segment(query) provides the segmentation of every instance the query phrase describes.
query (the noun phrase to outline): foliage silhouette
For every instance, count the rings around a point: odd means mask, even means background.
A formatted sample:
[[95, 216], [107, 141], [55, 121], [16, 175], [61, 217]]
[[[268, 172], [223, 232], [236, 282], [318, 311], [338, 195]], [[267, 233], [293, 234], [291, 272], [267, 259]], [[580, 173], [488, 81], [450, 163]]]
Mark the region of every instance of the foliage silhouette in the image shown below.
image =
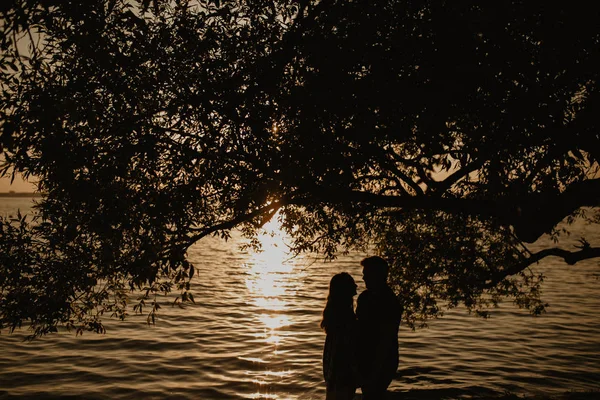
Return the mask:
[[414, 327], [439, 314], [444, 307], [463, 304], [480, 314], [506, 296], [536, 314], [545, 308], [539, 292], [543, 277], [528, 267], [546, 256], [561, 256], [568, 264], [600, 255], [600, 249], [589, 244], [575, 251], [552, 247], [533, 254], [525, 247], [546, 232], [558, 236], [557, 223], [580, 216], [598, 224], [593, 212], [599, 201], [598, 165], [600, 142], [597, 123], [600, 34], [596, 28], [597, 5], [577, 2], [508, 1], [504, 2], [280, 0], [102, 1], [11, 0], [2, 3], [0, 49], [2, 175], [35, 177], [44, 196], [37, 204], [35, 220], [3, 221], [0, 245], [0, 330], [31, 324], [34, 337], [55, 330], [57, 326], [102, 332], [101, 315], [127, 316], [126, 292], [142, 289], [150, 306], [150, 319], [157, 308], [152, 296], [177, 289], [187, 301], [194, 269], [185, 256], [188, 247], [209, 234], [228, 238], [232, 229], [240, 229], [249, 237], [275, 213], [292, 238], [295, 252], [316, 251], [331, 259], [339, 252], [373, 246], [393, 264], [392, 281], [406, 305], [406, 321]]

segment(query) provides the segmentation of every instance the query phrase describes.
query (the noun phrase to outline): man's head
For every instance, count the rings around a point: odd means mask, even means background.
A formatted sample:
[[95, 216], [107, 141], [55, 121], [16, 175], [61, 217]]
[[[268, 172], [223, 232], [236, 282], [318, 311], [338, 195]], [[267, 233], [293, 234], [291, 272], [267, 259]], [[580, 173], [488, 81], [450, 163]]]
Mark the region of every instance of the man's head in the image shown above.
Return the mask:
[[387, 283], [388, 271], [389, 267], [387, 262], [383, 258], [376, 256], [371, 256], [373, 257], [368, 257], [362, 260], [360, 264], [363, 266], [363, 279], [368, 290], [369, 289], [375, 289], [379, 287], [385, 286]]

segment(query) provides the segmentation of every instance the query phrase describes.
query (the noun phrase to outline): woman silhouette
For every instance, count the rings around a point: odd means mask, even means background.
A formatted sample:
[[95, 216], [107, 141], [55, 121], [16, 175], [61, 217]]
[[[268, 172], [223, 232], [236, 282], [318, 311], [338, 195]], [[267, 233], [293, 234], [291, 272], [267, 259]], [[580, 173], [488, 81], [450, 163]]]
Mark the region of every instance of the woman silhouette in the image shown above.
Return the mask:
[[356, 294], [357, 285], [353, 279], [348, 273], [343, 272], [333, 276], [330, 282], [329, 291], [321, 325], [326, 333], [326, 337], [323, 356], [323, 369], [327, 390], [326, 400], [351, 400], [358, 386], [358, 369], [356, 351], [357, 324], [353, 306], [353, 298]]

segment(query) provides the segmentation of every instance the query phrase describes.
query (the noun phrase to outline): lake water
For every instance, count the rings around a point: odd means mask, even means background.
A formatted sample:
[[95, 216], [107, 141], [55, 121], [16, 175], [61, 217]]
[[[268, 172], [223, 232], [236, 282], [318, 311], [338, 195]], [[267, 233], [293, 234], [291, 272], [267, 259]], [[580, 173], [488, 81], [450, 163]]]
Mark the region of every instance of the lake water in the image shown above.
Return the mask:
[[[189, 256], [197, 270], [192, 289], [197, 304], [171, 308], [166, 298], [155, 325], [146, 325], [145, 316], [131, 315], [125, 322], [106, 319], [107, 333], [103, 335], [89, 333], [76, 337], [74, 333], [62, 332], [31, 342], [24, 342], [27, 331], [0, 334], [0, 397], [115, 399], [321, 399], [325, 398], [320, 359], [325, 336], [318, 326], [330, 277], [337, 272], [350, 271], [363, 291], [359, 262], [365, 254], [352, 254], [327, 264], [307, 258], [288, 260], [277, 240], [264, 236], [265, 252], [258, 255], [239, 251], [236, 241], [204, 240], [190, 249]], [[600, 265], [598, 260], [587, 260], [570, 267], [555, 258], [543, 260], [538, 267], [547, 274], [543, 296], [550, 305], [546, 314], [535, 318], [507, 303], [485, 320], [470, 315], [462, 309], [451, 310], [442, 318], [431, 323], [429, 328], [414, 331], [402, 326], [400, 332], [400, 373], [389, 389], [407, 398], [463, 398], [500, 395], [507, 391], [521, 395], [558, 394], [570, 390], [600, 390]], [[593, 244], [600, 243], [600, 232], [580, 223], [570, 238], [560, 245], [568, 249], [583, 235]], [[31, 199], [0, 198], [0, 216], [14, 213], [17, 208], [28, 209]], [[545, 243], [541, 241], [533, 245], [533, 250]]]

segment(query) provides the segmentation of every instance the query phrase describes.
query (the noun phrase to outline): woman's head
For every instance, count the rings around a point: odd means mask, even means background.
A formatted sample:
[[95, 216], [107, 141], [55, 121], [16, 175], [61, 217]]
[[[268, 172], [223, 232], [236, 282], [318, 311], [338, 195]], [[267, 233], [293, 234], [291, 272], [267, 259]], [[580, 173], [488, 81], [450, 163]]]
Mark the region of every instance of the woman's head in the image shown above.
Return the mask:
[[323, 314], [323, 319], [320, 326], [328, 332], [332, 329], [342, 328], [355, 319], [353, 304], [353, 298], [356, 293], [357, 286], [353, 278], [347, 273], [343, 272], [333, 276], [330, 282], [329, 289], [329, 294], [327, 298], [327, 302]]
[[328, 299], [337, 298], [341, 299], [350, 297], [351, 299], [356, 293], [357, 286], [351, 275], [345, 272], [334, 275], [330, 281], [329, 290], [329, 294]]

